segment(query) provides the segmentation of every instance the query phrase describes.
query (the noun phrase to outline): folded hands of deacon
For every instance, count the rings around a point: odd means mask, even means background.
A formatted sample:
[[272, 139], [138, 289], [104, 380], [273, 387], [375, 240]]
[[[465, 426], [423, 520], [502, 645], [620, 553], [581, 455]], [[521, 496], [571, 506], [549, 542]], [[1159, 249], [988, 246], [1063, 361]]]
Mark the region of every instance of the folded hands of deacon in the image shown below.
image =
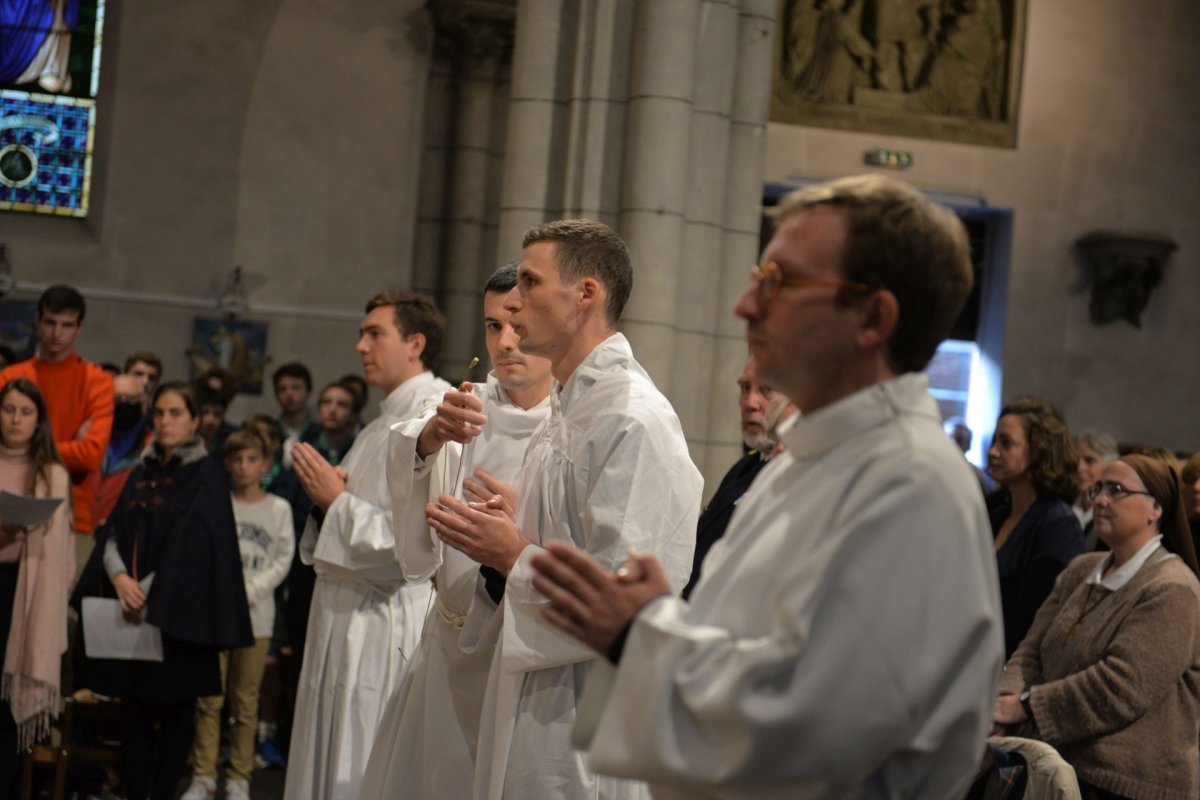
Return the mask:
[[473, 499], [465, 502], [443, 493], [436, 501], [425, 505], [426, 521], [443, 543], [463, 553], [478, 563], [493, 568], [505, 577], [524, 549], [530, 544], [515, 523], [516, 492], [484, 471], [476, 471], [474, 478], [464, 481], [465, 496]]
[[550, 601], [541, 611], [548, 622], [615, 662], [619, 659], [620, 650], [632, 621], [643, 607], [659, 597], [672, 594], [672, 587], [661, 565], [652, 554], [631, 551], [625, 564], [613, 573], [587, 553], [566, 543], [553, 542], [530, 560], [535, 572], [532, 585]]
[[345, 491], [349, 472], [343, 467], [333, 467], [310, 443], [300, 442], [295, 445], [292, 452], [294, 470], [304, 490], [317, 508], [324, 514], [341, 493]]

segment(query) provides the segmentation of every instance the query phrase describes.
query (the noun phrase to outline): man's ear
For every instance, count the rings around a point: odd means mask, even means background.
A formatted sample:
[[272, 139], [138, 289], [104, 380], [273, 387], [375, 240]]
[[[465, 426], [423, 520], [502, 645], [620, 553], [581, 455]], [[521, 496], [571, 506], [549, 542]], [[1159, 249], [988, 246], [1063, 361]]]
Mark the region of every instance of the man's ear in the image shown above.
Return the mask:
[[900, 312], [898, 300], [893, 293], [885, 289], [875, 291], [860, 302], [861, 306], [861, 321], [855, 344], [864, 349], [870, 349], [884, 346], [894, 333], [898, 324]]
[[587, 275], [576, 284], [580, 292], [580, 305], [585, 307], [593, 305], [604, 297], [604, 286], [595, 278]]
[[404, 338], [412, 344], [411, 354], [415, 360], [419, 360], [425, 348], [426, 342], [426, 338], [423, 333], [415, 332], [408, 335]]

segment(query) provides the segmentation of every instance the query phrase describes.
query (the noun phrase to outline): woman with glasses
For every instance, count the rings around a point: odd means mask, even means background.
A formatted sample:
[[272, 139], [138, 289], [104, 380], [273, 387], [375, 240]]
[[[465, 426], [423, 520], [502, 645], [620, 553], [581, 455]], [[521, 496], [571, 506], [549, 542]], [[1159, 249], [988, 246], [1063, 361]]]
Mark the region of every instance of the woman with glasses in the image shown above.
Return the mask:
[[1076, 493], [1075, 480], [1076, 462], [1074, 448], [1063, 417], [1054, 406], [1034, 398], [1022, 396], [1002, 409], [988, 454], [988, 473], [1002, 487], [988, 503], [999, 574], [1005, 638], [1006, 656], [1010, 656], [1026, 634], [1040, 606], [1053, 588], [1056, 577], [1074, 557], [1084, 552], [1083, 530], [1070, 504]]
[[998, 730], [1020, 725], [1014, 732], [1038, 738], [1054, 746], [1075, 769], [1084, 798], [1196, 798], [1200, 790], [1200, 584], [1178, 478], [1172, 468], [1147, 456], [1129, 455], [1110, 462], [1091, 491], [1096, 531], [1112, 552], [1087, 554], [1073, 561], [1061, 575], [1028, 634], [1006, 666], [994, 712]]

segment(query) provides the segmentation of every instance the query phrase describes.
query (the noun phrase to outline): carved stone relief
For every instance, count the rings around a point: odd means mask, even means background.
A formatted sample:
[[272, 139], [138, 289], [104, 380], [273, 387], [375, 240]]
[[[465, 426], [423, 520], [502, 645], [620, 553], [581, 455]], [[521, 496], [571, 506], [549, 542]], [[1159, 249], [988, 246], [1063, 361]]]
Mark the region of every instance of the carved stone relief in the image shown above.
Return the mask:
[[776, 46], [771, 119], [779, 122], [1008, 147], [1014, 147], [1024, 29], [1026, 0], [781, 0]]

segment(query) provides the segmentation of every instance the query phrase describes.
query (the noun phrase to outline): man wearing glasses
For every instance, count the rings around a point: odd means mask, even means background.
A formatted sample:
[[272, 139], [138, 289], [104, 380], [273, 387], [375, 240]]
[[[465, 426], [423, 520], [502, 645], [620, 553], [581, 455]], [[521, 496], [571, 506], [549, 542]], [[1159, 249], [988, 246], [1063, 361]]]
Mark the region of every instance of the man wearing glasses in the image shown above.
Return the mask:
[[735, 310], [743, 319], [760, 378], [795, 402], [802, 416], [782, 437], [787, 448], [761, 472], [705, 563], [705, 571], [688, 603], [672, 596], [655, 558], [633, 553], [623, 569], [611, 574], [578, 550], [556, 543], [534, 559], [535, 586], [551, 600], [546, 619], [608, 657], [616, 672], [592, 671], [583, 705], [599, 709], [574, 730], [595, 771], [650, 781], [656, 798], [956, 798], [964, 795], [990, 723], [989, 692], [998, 677], [1003, 655], [998, 592], [989, 525], [977, 484], [956, 448], [944, 435], [922, 371], [949, 330], [973, 282], [966, 239], [959, 221], [899, 181], [868, 175], [807, 188], [782, 201], [775, 233]]

